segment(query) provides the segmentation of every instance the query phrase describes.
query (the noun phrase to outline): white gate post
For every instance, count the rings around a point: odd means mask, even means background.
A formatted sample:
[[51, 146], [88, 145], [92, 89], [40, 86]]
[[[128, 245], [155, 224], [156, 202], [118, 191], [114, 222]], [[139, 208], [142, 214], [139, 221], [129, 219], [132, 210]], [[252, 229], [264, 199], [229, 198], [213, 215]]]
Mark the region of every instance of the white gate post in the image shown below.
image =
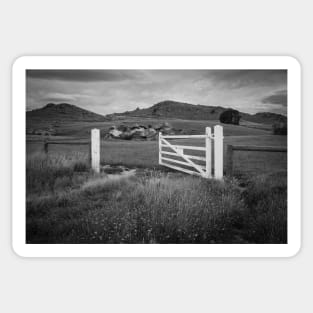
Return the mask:
[[101, 172], [100, 171], [100, 133], [99, 129], [92, 129], [91, 132], [91, 164], [92, 170], [93, 170], [97, 173]]
[[211, 157], [212, 153], [211, 136], [211, 127], [206, 127], [206, 135], [205, 142], [206, 150], [205, 154], [206, 160], [206, 178], [211, 178], [212, 176], [212, 170], [211, 161], [212, 163]]
[[214, 126], [214, 175], [215, 179], [222, 179], [223, 177], [223, 127], [219, 125], [215, 125], [217, 126]]
[[162, 134], [163, 133], [159, 132], [159, 137], [158, 135], [159, 139], [159, 163], [161, 166], [162, 162], [162, 157], [161, 153], [162, 147], [161, 146], [162, 142], [161, 141]]

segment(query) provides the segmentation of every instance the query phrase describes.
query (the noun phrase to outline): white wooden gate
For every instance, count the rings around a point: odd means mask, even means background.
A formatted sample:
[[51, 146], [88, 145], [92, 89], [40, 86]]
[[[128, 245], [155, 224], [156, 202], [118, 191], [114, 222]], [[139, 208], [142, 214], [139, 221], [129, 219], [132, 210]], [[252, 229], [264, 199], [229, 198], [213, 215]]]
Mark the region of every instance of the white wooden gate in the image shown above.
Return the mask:
[[[160, 131], [159, 135], [159, 164], [170, 168], [190, 174], [208, 178], [223, 179], [223, 127], [217, 124], [214, 128], [214, 134], [212, 134], [210, 127], [206, 127], [205, 135], [166, 135], [164, 137]], [[201, 147], [199, 146], [195, 146], [171, 144], [169, 141], [171, 139], [205, 139], [205, 145]], [[185, 150], [192, 151], [204, 151], [204, 156], [199, 156], [185, 153]], [[212, 140], [214, 143], [214, 174], [212, 177]], [[182, 165], [189, 168], [182, 167], [173, 164]], [[173, 158], [174, 157], [180, 157], [180, 160]], [[166, 151], [162, 148], [168, 149]]]

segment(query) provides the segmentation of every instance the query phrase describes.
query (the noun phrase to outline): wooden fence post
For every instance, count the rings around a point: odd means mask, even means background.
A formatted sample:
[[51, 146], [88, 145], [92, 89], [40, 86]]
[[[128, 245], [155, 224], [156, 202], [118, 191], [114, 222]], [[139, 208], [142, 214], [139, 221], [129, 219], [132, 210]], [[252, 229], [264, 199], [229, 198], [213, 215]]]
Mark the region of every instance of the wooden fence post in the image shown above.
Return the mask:
[[227, 149], [226, 162], [226, 173], [228, 176], [232, 176], [233, 172], [233, 146], [231, 145], [227, 145]]
[[215, 125], [217, 126], [214, 126], [214, 175], [215, 179], [222, 179], [223, 177], [223, 127], [219, 125]]
[[211, 129], [210, 127], [206, 127], [206, 135], [205, 142], [206, 150], [205, 154], [206, 160], [206, 178], [212, 178], [212, 156], [212, 148], [211, 139], [212, 141], [211, 134]]
[[91, 164], [92, 170], [93, 170], [97, 173], [101, 172], [100, 171], [100, 133], [99, 129], [92, 129], [91, 132]]
[[47, 154], [48, 154], [48, 142], [45, 138], [44, 143], [44, 153]]
[[87, 149], [88, 149], [87, 156], [89, 164], [91, 165], [91, 161], [92, 159], [91, 155], [92, 155], [91, 149], [92, 149], [91, 139], [90, 139]]
[[162, 136], [162, 132], [159, 132], [159, 164], [162, 164], [162, 156], [161, 152], [162, 148], [161, 144], [162, 144], [161, 138]]

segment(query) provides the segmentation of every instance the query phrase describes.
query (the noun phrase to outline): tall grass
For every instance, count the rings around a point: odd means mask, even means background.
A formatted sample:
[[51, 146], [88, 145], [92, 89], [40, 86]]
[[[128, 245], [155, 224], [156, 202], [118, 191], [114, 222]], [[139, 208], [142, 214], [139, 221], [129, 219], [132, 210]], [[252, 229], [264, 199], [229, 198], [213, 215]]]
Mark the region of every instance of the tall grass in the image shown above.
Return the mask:
[[27, 243], [285, 243], [287, 239], [286, 183], [284, 174], [271, 176], [265, 175], [243, 180], [227, 179], [223, 182], [202, 179], [181, 174], [168, 174], [157, 171], [151, 171], [143, 177], [111, 178], [104, 174], [96, 175], [86, 172], [75, 171], [75, 164], [61, 158], [57, 160], [33, 160], [27, 164], [27, 238]]
[[89, 168], [84, 155], [77, 153], [64, 155], [60, 154], [50, 154], [46, 155], [41, 153], [36, 153], [27, 157], [26, 162], [26, 184], [27, 196], [28, 196], [34, 193], [42, 193], [53, 192], [62, 189], [71, 188], [74, 182], [73, 179], [76, 178], [75, 172], [86, 172]]
[[[209, 183], [199, 178], [187, 177], [183, 178], [155, 177], [148, 179], [108, 179], [104, 177], [101, 179], [97, 178], [94, 184], [87, 182], [83, 184], [79, 192], [60, 193], [56, 196], [29, 201], [27, 205], [29, 240], [33, 241], [45, 239], [49, 242], [71, 242], [142, 243], [178, 243], [183, 242], [196, 243], [218, 241], [224, 240], [228, 235], [224, 230], [221, 217], [226, 220], [230, 211], [244, 209], [244, 203], [240, 198], [237, 190], [217, 182]], [[35, 220], [38, 215], [40, 216], [39, 223]]]
[[287, 179], [286, 172], [278, 172], [270, 174], [257, 176], [247, 180], [247, 188], [243, 194], [247, 208], [247, 213], [244, 217], [244, 223], [250, 225], [249, 230], [245, 235], [247, 240], [256, 242], [257, 243], [262, 243], [270, 241], [272, 243], [276, 243], [287, 242]]

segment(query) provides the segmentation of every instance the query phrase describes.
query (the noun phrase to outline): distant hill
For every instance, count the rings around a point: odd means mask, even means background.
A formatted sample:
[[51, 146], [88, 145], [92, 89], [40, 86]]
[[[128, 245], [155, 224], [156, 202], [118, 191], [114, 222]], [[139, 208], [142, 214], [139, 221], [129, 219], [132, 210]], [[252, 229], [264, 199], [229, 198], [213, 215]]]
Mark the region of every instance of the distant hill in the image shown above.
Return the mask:
[[46, 120], [54, 120], [58, 121], [61, 120], [86, 121], [105, 121], [108, 119], [103, 116], [90, 111], [86, 110], [74, 105], [66, 103], [55, 104], [53, 103], [49, 103], [42, 108], [26, 112], [26, 118], [40, 118]]
[[137, 117], [162, 118], [172, 118], [192, 120], [218, 120], [219, 116], [225, 109], [221, 107], [217, 107], [200, 105], [195, 105], [187, 103], [172, 101], [168, 100], [166, 101], [160, 102], [148, 108], [144, 109], [140, 109], [138, 108], [132, 111], [127, 111], [123, 113], [117, 113], [106, 116], [109, 117], [128, 116]]
[[46, 135], [54, 135], [58, 133], [57, 129], [60, 124], [76, 122], [99, 122], [108, 121], [108, 119], [103, 116], [71, 104], [65, 103], [56, 104], [52, 103], [48, 103], [47, 105], [42, 108], [26, 112], [26, 130], [27, 134]]
[[[116, 113], [104, 116], [81, 108], [71, 104], [65, 103], [57, 104], [49, 103], [42, 108], [26, 112], [26, 133], [30, 135], [61, 135], [73, 132], [74, 134], [78, 129], [81, 133], [86, 126], [84, 132], [89, 133], [92, 124], [106, 122], [110, 124], [116, 120], [125, 120], [130, 119], [139, 120], [144, 122], [145, 118], [150, 119], [166, 121], [167, 119], [188, 120], [198, 123], [198, 121], [214, 121], [219, 120], [219, 115], [228, 108], [221, 107], [198, 105], [167, 100], [156, 104], [146, 109], [136, 109], [132, 111], [127, 111], [123, 113]], [[241, 117], [240, 124], [247, 127], [267, 130], [271, 130], [271, 125], [278, 121], [286, 121], [287, 117], [277, 114], [268, 112], [253, 114], [249, 114], [240, 112]], [[183, 125], [179, 128], [184, 128]]]
[[[117, 113], [105, 116], [112, 119], [123, 117], [131, 117], [154, 118], [173, 118], [191, 120], [218, 120], [221, 113], [228, 109], [220, 106], [212, 106], [196, 105], [188, 103], [167, 100], [167, 101], [160, 102], [148, 108], [144, 109], [140, 109], [138, 108], [132, 111], [127, 111], [123, 113]], [[242, 119], [248, 121], [256, 123], [272, 124], [277, 121], [286, 120], [286, 117], [282, 115], [268, 112], [261, 113], [251, 114], [240, 112]]]
[[276, 122], [283, 121], [287, 121], [287, 117], [280, 114], [273, 113], [269, 112], [261, 112], [259, 113], [253, 114], [241, 113], [242, 119], [252, 122], [258, 123], [269, 124], [273, 124]]

